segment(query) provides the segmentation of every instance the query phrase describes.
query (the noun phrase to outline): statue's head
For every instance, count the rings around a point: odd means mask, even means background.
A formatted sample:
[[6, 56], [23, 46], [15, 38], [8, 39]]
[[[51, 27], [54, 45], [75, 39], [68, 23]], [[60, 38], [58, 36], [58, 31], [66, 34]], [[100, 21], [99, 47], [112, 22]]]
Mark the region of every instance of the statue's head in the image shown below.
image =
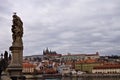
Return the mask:
[[18, 16], [15, 14], [11, 17], [16, 18]]
[[14, 12], [12, 18], [13, 16], [13, 20], [14, 19], [18, 17], [16, 14], [18, 13]]

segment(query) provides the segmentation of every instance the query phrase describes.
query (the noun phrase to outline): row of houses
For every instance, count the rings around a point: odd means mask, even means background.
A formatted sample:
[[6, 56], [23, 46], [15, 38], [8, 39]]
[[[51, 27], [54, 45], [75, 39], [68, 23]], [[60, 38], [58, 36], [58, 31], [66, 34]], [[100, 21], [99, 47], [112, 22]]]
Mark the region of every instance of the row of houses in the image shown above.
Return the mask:
[[23, 71], [24, 73], [26, 72], [31, 73], [36, 72], [36, 69], [38, 73], [53, 73], [58, 72], [57, 69], [59, 67], [63, 64], [70, 67], [71, 70], [80, 71], [88, 73], [120, 73], [120, 64], [119, 66], [120, 62], [118, 57], [118, 60], [111, 61], [113, 60], [109, 59], [111, 60], [102, 57], [102, 58], [100, 57], [98, 52], [97, 52], [94, 54], [70, 54], [70, 53], [66, 55], [62, 55], [57, 53], [54, 51], [50, 51], [47, 49], [43, 51], [43, 55], [39, 55], [29, 56], [24, 57]]
[[120, 64], [102, 64], [104, 65], [96, 66], [92, 69], [92, 73], [112, 73], [112, 74], [116, 73], [120, 73]]
[[[76, 71], [80, 71], [88, 73], [113, 73], [111, 74], [116, 73], [120, 73], [120, 64], [118, 63], [107, 63], [97, 62], [94, 60], [90, 60], [86, 61], [77, 61], [73, 63], [74, 62], [68, 62], [64, 63], [64, 67], [65, 66], [69, 66], [69, 69], [73, 70], [74, 69]], [[24, 62], [23, 65], [23, 73], [35, 73], [37, 71], [39, 73], [56, 73], [58, 72], [57, 69], [58, 68], [63, 65], [63, 62], [62, 64], [55, 62], [50, 62], [47, 60], [44, 62], [39, 62], [35, 63], [29, 62]], [[94, 61], [96, 62], [93, 62]]]

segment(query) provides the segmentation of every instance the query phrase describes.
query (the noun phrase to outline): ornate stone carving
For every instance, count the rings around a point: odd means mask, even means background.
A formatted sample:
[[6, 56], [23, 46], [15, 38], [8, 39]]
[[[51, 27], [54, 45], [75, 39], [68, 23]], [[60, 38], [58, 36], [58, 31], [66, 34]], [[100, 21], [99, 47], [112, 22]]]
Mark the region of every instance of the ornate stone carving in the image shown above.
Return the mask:
[[22, 46], [23, 42], [22, 44], [23, 31], [23, 23], [20, 18], [20, 17], [17, 16], [15, 12], [13, 16], [12, 15], [13, 19], [12, 22], [13, 20], [12, 30], [11, 28], [13, 41], [12, 46]]
[[22, 62], [23, 58], [23, 44], [22, 40], [23, 34], [23, 23], [21, 19], [19, 19], [21, 18], [17, 16], [15, 12], [13, 16], [12, 15], [13, 18], [12, 23], [13, 21], [11, 32], [12, 30], [12, 38], [13, 40], [11, 48], [10, 46], [9, 48], [12, 54], [12, 58], [11, 62], [8, 67], [8, 71], [10, 76], [13, 77], [17, 77], [15, 78], [22, 76], [22, 64], [23, 60]]

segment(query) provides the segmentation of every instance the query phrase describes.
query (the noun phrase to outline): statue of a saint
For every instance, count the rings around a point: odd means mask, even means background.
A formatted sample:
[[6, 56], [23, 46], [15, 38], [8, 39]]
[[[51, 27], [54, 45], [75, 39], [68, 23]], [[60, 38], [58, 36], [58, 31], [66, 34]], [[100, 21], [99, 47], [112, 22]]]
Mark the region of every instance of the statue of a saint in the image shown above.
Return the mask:
[[15, 12], [13, 16], [12, 15], [13, 19], [12, 22], [13, 20], [12, 31], [13, 35], [12, 33], [13, 42], [13, 46], [17, 44], [22, 44], [22, 40], [23, 32], [23, 23], [20, 18], [20, 17], [17, 16]]

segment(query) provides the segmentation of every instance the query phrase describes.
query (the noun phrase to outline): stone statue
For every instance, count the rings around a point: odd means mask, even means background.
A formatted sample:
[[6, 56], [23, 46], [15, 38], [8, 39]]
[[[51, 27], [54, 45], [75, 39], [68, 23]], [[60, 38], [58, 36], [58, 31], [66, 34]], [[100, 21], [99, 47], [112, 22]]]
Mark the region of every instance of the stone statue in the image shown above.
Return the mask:
[[12, 33], [13, 42], [13, 46], [18, 46], [22, 45], [22, 41], [23, 31], [23, 23], [20, 18], [20, 17], [17, 16], [15, 12], [13, 16], [12, 16], [13, 18], [12, 23], [13, 21], [12, 30], [13, 35]]
[[[10, 50], [12, 54], [12, 58], [10, 64], [9, 64], [7, 69], [9, 73], [9, 77], [10, 76], [12, 80], [23, 80], [22, 77], [23, 77], [22, 72], [22, 70], [23, 66], [22, 68], [23, 58], [23, 44], [22, 40], [23, 34], [23, 23], [21, 19], [19, 19], [21, 18], [17, 16], [15, 12], [12, 17], [13, 17], [12, 23], [13, 21], [12, 26], [12, 30], [11, 28], [12, 34], [12, 40], [13, 38], [12, 46], [9, 47], [9, 51]], [[7, 78], [6, 80], [8, 80]]]

